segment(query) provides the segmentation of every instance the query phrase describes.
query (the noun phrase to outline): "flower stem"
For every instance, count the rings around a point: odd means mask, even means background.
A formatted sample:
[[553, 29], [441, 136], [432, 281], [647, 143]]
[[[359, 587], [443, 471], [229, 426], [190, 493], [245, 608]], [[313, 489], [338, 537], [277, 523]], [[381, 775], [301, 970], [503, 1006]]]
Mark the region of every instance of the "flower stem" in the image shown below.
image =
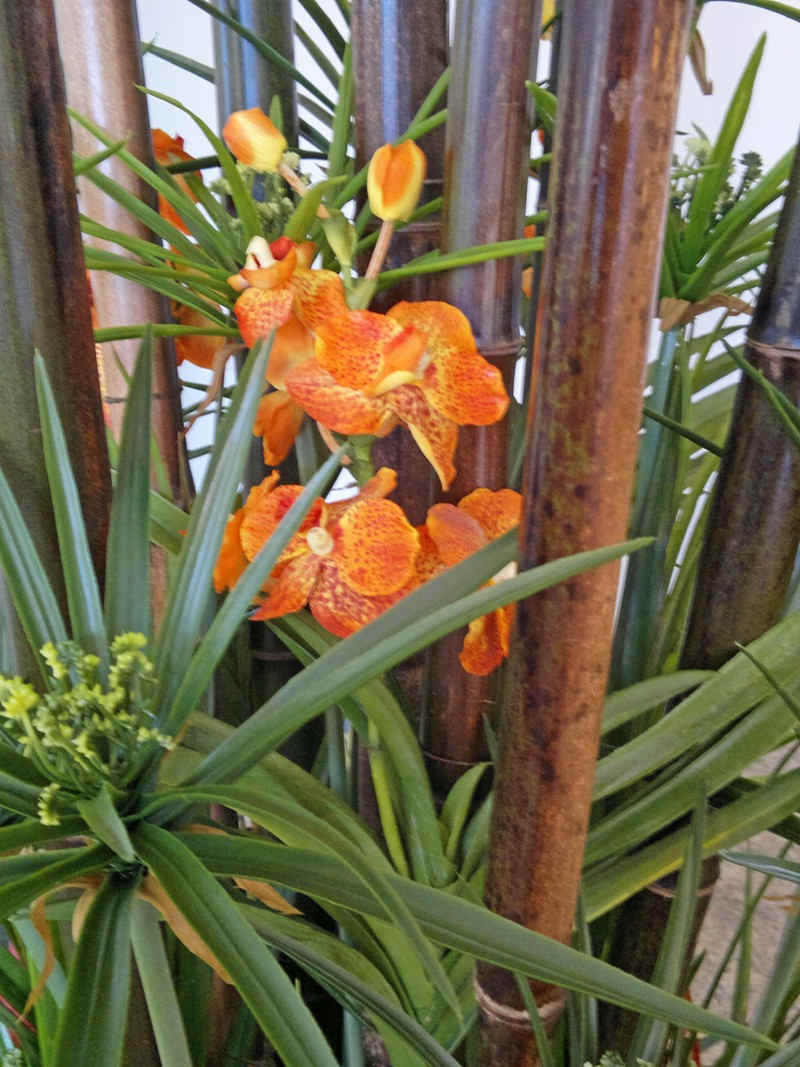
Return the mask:
[[375, 279], [379, 274], [388, 253], [394, 229], [394, 222], [387, 220], [383, 220], [381, 226], [377, 240], [372, 253], [365, 275], [366, 279]]

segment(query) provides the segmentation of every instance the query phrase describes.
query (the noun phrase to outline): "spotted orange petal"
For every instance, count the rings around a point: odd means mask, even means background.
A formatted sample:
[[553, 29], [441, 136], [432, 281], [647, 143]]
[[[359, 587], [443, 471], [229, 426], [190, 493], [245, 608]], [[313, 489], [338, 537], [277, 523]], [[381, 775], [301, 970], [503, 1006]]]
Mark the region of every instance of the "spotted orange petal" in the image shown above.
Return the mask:
[[514, 616], [514, 605], [509, 605], [470, 622], [459, 659], [462, 666], [468, 673], [476, 675], [487, 675], [497, 667], [508, 654], [509, 648], [510, 631]]
[[443, 415], [451, 419], [459, 425], [488, 425], [498, 421], [504, 416], [510, 402], [500, 371], [486, 360], [476, 350], [462, 349], [453, 351], [430, 363], [425, 370], [422, 385], [430, 403]]
[[420, 584], [438, 575], [444, 568], [435, 542], [430, 535], [426, 525], [416, 527], [419, 538], [419, 551], [415, 561], [416, 581]]
[[283, 325], [288, 319], [291, 313], [293, 298], [292, 290], [288, 285], [281, 288], [271, 289], [247, 288], [239, 296], [234, 306], [234, 310], [242, 337], [247, 346], [251, 347], [261, 338], [265, 337], [273, 330]]
[[370, 398], [355, 390], [341, 385], [313, 358], [291, 368], [286, 376], [286, 388], [293, 398], [313, 418], [333, 431], [344, 434], [384, 435], [396, 424], [385, 398]]
[[313, 335], [294, 314], [290, 314], [286, 322], [278, 328], [274, 336], [266, 373], [267, 380], [278, 389], [285, 389], [286, 374], [291, 367], [313, 357], [314, 348]]
[[[273, 533], [280, 522], [303, 491], [303, 486], [287, 485], [253, 495], [257, 491], [252, 489], [245, 506], [245, 515], [241, 529], [242, 547], [247, 558], [252, 560]], [[311, 526], [324, 525], [326, 511], [324, 502], [320, 497], [312, 506], [301, 525], [279, 557], [280, 561], [285, 561], [309, 550], [304, 534]]]
[[383, 314], [366, 311], [353, 311], [321, 323], [316, 332], [316, 359], [341, 384], [374, 396], [388, 375], [404, 371], [413, 379], [425, 346], [424, 338], [412, 330], [403, 328]]
[[431, 407], [421, 389], [414, 385], [405, 385], [392, 390], [383, 397], [389, 409], [402, 421], [406, 423], [420, 449], [437, 472], [443, 489], [447, 489], [456, 473], [453, 461], [458, 435], [458, 426]]
[[273, 467], [283, 461], [291, 448], [301, 425], [304, 412], [285, 391], [276, 390], [263, 397], [259, 404], [253, 427], [253, 434], [263, 438], [264, 462]]
[[336, 636], [346, 637], [371, 622], [414, 588], [415, 582], [410, 582], [408, 586], [392, 594], [383, 596], [366, 596], [358, 592], [349, 585], [333, 558], [323, 559], [319, 577], [308, 602], [311, 612], [320, 624]]
[[419, 537], [397, 504], [386, 499], [367, 499], [358, 501], [346, 511], [338, 523], [335, 550], [336, 562], [345, 581], [357, 592], [368, 596], [391, 595], [407, 585], [415, 575], [414, 563], [419, 547]]
[[222, 543], [213, 574], [214, 587], [217, 593], [221, 593], [227, 589], [232, 589], [247, 566], [249, 562], [243, 551], [240, 536], [241, 526], [245, 515], [244, 508], [240, 508], [229, 517], [224, 534]]
[[487, 544], [487, 537], [479, 522], [469, 514], [450, 504], [440, 502], [429, 509], [426, 520], [427, 531], [435, 545], [442, 563], [446, 566], [451, 566], [460, 562]]
[[315, 331], [324, 322], [334, 317], [346, 314], [348, 310], [342, 281], [340, 275], [328, 270], [311, 270], [298, 267], [292, 276], [291, 284], [295, 299], [295, 310], [300, 319], [311, 331]]
[[252, 269], [244, 268], [239, 272], [241, 277], [251, 286], [260, 289], [268, 290], [287, 285], [293, 274], [297, 265], [297, 250], [291, 246], [283, 257], [266, 266]]
[[476, 345], [469, 321], [459, 309], [448, 303], [439, 301], [430, 301], [408, 302], [404, 301], [396, 304], [387, 312], [387, 316], [403, 326], [412, 326], [425, 335], [427, 342], [427, 352], [434, 361], [453, 351], [468, 350], [476, 351]]
[[346, 499], [327, 503], [329, 526], [338, 521], [343, 514], [356, 503], [368, 499], [381, 499], [387, 496], [397, 487], [397, 473], [390, 468], [382, 467], [359, 489], [358, 494]]
[[266, 597], [257, 610], [251, 617], [253, 621], [275, 618], [301, 610], [307, 602], [317, 580], [321, 562], [321, 558], [310, 551], [292, 559], [278, 570], [268, 583]]
[[480, 488], [465, 496], [458, 504], [458, 508], [464, 511], [478, 522], [490, 540], [497, 538], [519, 524], [521, 514], [522, 498], [518, 492], [508, 489], [496, 491]]

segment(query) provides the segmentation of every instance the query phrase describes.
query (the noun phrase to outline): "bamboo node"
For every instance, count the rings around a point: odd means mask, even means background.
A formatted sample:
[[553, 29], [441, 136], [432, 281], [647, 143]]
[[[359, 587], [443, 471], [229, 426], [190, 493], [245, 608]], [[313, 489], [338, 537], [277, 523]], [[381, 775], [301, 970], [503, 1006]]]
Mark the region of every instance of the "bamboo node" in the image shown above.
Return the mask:
[[[496, 1023], [520, 1032], [531, 1032], [532, 1028], [529, 1014], [526, 1010], [516, 1009], [497, 1001], [486, 992], [475, 975], [473, 979], [473, 986], [477, 1003], [485, 1018], [492, 1023]], [[545, 1029], [549, 1034], [560, 1017], [564, 1007], [565, 995], [563, 994], [556, 999], [537, 1006], [540, 1018]]]

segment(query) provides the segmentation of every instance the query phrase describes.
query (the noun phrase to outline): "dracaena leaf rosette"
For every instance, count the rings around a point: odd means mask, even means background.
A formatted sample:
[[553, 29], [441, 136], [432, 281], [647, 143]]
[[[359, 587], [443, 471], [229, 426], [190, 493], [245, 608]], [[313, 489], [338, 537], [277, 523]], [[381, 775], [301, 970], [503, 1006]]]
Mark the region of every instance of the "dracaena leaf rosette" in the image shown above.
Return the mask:
[[400, 423], [405, 424], [447, 489], [455, 474], [453, 462], [459, 425], [488, 425], [502, 418], [510, 402], [499, 371], [479, 355], [467, 318], [455, 307], [439, 301], [398, 303], [385, 315], [367, 311], [349, 311], [323, 321], [316, 331], [315, 357], [293, 366], [286, 376], [286, 389], [308, 414], [329, 429], [344, 434], [384, 436]]
[[[447, 567], [458, 564], [496, 538], [507, 532], [519, 523], [521, 511], [521, 495], [507, 488], [495, 492], [481, 487], [463, 498], [457, 506], [445, 503], [437, 504], [429, 509], [425, 525], [419, 528], [420, 552], [417, 563], [418, 573], [422, 580], [433, 578]], [[514, 606], [510, 605], [471, 621], [459, 659], [466, 672], [477, 675], [488, 675], [508, 656], [510, 631], [514, 616]], [[501, 572], [494, 580], [507, 576]]]
[[[308, 604], [313, 615], [329, 631], [343, 638], [370, 622], [417, 585], [416, 561], [419, 551], [419, 536], [398, 505], [384, 498], [396, 487], [395, 472], [382, 467], [354, 498], [331, 503], [318, 499], [284, 552], [266, 585], [264, 599], [252, 619], [269, 619], [296, 612]], [[302, 491], [301, 485], [278, 486], [275, 472], [252, 490], [244, 506], [230, 518], [214, 577], [217, 592], [233, 586], [249, 561], [253, 560]]]

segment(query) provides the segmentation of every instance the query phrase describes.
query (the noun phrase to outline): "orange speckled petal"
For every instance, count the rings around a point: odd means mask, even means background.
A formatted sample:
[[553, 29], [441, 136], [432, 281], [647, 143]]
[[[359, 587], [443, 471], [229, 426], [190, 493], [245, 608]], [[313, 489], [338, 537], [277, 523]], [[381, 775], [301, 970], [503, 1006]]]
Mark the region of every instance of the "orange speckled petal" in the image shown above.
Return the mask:
[[497, 538], [519, 524], [522, 505], [522, 497], [517, 491], [506, 489], [496, 491], [480, 488], [465, 496], [458, 504], [458, 508], [470, 515], [478, 522], [490, 540]]
[[387, 433], [392, 423], [392, 417], [384, 398], [368, 398], [358, 391], [338, 384], [332, 376], [313, 358], [290, 369], [286, 376], [286, 387], [293, 398], [313, 418], [337, 433], [380, 435]]
[[369, 596], [392, 594], [407, 585], [415, 575], [415, 560], [419, 547], [419, 537], [397, 504], [385, 499], [356, 500], [338, 522], [335, 555], [342, 577], [356, 592]]
[[476, 675], [488, 675], [508, 656], [510, 631], [514, 616], [514, 605], [509, 605], [471, 622], [459, 657], [462, 666], [468, 673]]
[[276, 330], [266, 372], [266, 378], [276, 389], [285, 389], [285, 377], [291, 367], [313, 357], [314, 348], [313, 336], [294, 314], [290, 314], [286, 322]]
[[321, 558], [309, 551], [293, 559], [278, 570], [268, 582], [266, 597], [257, 610], [250, 618], [254, 621], [275, 618], [301, 610], [307, 602], [316, 582], [320, 568]]
[[287, 285], [292, 276], [297, 265], [297, 250], [292, 246], [283, 258], [276, 260], [271, 264], [265, 267], [251, 269], [241, 268], [240, 275], [249, 285], [259, 289], [268, 290]]
[[285, 391], [278, 390], [265, 395], [260, 402], [253, 427], [254, 435], [262, 437], [265, 464], [272, 466], [277, 465], [285, 458], [292, 446], [303, 419], [304, 412]]
[[351, 507], [356, 503], [368, 499], [382, 499], [389, 495], [397, 486], [397, 473], [390, 468], [382, 467], [359, 489], [358, 493], [350, 497], [327, 503], [328, 513], [328, 526], [332, 526]]
[[382, 596], [366, 596], [355, 591], [344, 578], [334, 560], [323, 559], [318, 580], [309, 599], [309, 608], [319, 623], [336, 636], [346, 637], [371, 622], [414, 588], [417, 583], [413, 580], [407, 586], [393, 594]]
[[422, 391], [414, 385], [405, 385], [392, 390], [386, 394], [384, 399], [392, 412], [402, 421], [406, 423], [420, 449], [435, 469], [443, 489], [447, 489], [456, 473], [453, 461], [458, 435], [458, 426], [431, 407]]
[[402, 325], [414, 327], [426, 336], [428, 353], [433, 361], [452, 351], [467, 350], [476, 350], [476, 345], [468, 319], [459, 309], [445, 302], [432, 301], [408, 302], [404, 301], [396, 304], [388, 311], [387, 316]]
[[473, 349], [452, 350], [429, 364], [425, 371], [422, 385], [430, 402], [439, 412], [460, 425], [489, 425], [502, 418], [508, 407], [510, 399], [503, 383], [501, 372]]
[[295, 299], [295, 309], [298, 316], [311, 331], [315, 331], [324, 322], [334, 317], [347, 314], [348, 310], [342, 281], [339, 275], [329, 270], [311, 270], [298, 267], [292, 277], [291, 284]]
[[249, 562], [243, 551], [240, 538], [241, 525], [244, 518], [244, 508], [240, 508], [229, 517], [225, 530], [219, 555], [213, 573], [213, 581], [215, 590], [218, 594], [234, 586], [245, 569]]
[[246, 345], [251, 348], [260, 338], [266, 337], [272, 330], [284, 325], [291, 312], [293, 299], [292, 290], [288, 285], [282, 288], [264, 290], [252, 287], [243, 291], [236, 301], [234, 309], [240, 331]]
[[[404, 365], [410, 362], [414, 368], [419, 361], [425, 343], [410, 332], [405, 334], [404, 329], [384, 315], [367, 311], [354, 311], [328, 320], [317, 328], [316, 359], [341, 384], [351, 388], [373, 393], [383, 378], [395, 369], [409, 369]], [[393, 367], [395, 362], [401, 365], [397, 368]]]
[[487, 537], [480, 525], [473, 517], [452, 504], [440, 503], [430, 508], [427, 515], [426, 524], [427, 530], [435, 545], [442, 563], [446, 566], [451, 566], [460, 562], [487, 544]]
[[429, 534], [426, 525], [416, 527], [419, 538], [420, 549], [415, 561], [416, 576], [419, 584], [429, 580], [439, 574], [444, 569], [435, 543]]
[[[273, 533], [282, 519], [303, 491], [302, 485], [278, 486], [270, 492], [253, 497], [252, 490], [245, 505], [245, 517], [242, 523], [241, 532], [242, 547], [247, 558], [252, 560]], [[285, 561], [309, 550], [304, 533], [313, 526], [324, 525], [326, 512], [324, 501], [319, 497], [312, 506], [299, 529], [279, 557], [280, 561]]]

